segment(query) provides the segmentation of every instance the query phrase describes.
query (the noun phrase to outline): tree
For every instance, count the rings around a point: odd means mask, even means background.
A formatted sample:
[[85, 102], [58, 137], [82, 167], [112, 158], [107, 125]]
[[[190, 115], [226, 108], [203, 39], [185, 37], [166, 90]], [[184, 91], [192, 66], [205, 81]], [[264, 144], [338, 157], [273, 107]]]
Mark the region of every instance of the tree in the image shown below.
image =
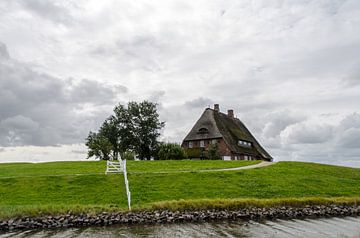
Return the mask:
[[128, 105], [128, 112], [131, 117], [130, 120], [130, 124], [132, 133], [131, 138], [133, 147], [135, 151], [141, 159], [150, 159], [153, 155], [154, 157], [158, 142], [157, 139], [160, 135], [160, 130], [165, 126], [165, 122], [160, 122], [156, 107], [158, 105], [147, 101], [144, 101], [140, 103], [134, 102], [130, 102]]
[[113, 146], [109, 140], [105, 137], [98, 133], [90, 132], [88, 137], [87, 137], [85, 145], [89, 148], [88, 153], [88, 158], [93, 157], [104, 160], [114, 159], [113, 158], [112, 156]]
[[208, 159], [211, 160], [220, 160], [221, 158], [220, 154], [219, 156], [218, 148], [218, 144], [216, 143], [214, 144], [210, 144], [208, 148], [207, 155]]
[[119, 133], [118, 132], [118, 127], [111, 118], [106, 119], [100, 128], [98, 133], [99, 135], [100, 136], [106, 139], [112, 146], [112, 159], [113, 159], [117, 160], [121, 150], [118, 138]]
[[188, 158], [184, 150], [180, 145], [173, 143], [164, 143], [159, 146], [158, 157], [159, 160], [180, 160]]
[[[94, 152], [94, 147], [98, 151], [101, 147], [98, 143], [102, 143], [102, 145], [107, 146], [107, 143], [111, 143], [111, 148], [110, 153], [112, 154], [111, 159], [118, 159], [119, 155], [124, 153], [126, 151], [133, 151], [137, 153], [141, 159], [147, 158], [148, 159], [155, 155], [158, 142], [157, 140], [160, 135], [160, 130], [164, 127], [165, 123], [159, 120], [159, 115], [156, 108], [157, 104], [148, 101], [144, 101], [139, 103], [135, 102], [129, 102], [127, 106], [119, 104], [114, 109], [114, 115], [112, 115], [106, 119], [100, 128], [98, 133], [90, 132], [86, 144], [89, 148], [89, 155], [96, 156]], [[110, 158], [110, 156], [106, 156], [101, 153], [99, 158], [104, 159]], [[100, 136], [102, 139], [95, 139]], [[103, 139], [106, 137], [107, 142]]]

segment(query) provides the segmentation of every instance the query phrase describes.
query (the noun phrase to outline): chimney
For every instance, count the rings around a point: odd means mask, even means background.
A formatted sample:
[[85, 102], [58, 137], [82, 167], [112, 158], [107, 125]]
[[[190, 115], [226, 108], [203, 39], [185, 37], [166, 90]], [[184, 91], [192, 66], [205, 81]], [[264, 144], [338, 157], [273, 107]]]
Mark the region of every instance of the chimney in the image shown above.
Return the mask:
[[229, 111], [228, 109], [228, 117], [233, 118], [234, 118], [234, 112], [231, 108]]
[[214, 104], [214, 110], [218, 112], [220, 111], [219, 106], [219, 104]]

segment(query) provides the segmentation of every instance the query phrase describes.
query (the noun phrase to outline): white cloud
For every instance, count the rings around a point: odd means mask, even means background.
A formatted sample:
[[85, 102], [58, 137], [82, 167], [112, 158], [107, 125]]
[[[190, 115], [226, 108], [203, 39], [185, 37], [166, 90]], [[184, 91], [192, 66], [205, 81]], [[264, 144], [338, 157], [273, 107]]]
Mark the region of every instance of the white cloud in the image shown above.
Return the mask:
[[[223, 111], [231, 107], [275, 157], [279, 159], [296, 159], [342, 163], [345, 157], [350, 161], [359, 161], [359, 152], [353, 142], [357, 137], [356, 118], [340, 120], [359, 114], [360, 83], [358, 70], [360, 63], [360, 2], [356, 0], [338, 1], [232, 1], [139, 1], [133, 2], [109, 0], [100, 2], [95, 0], [61, 1], [44, 2], [36, 0], [26, 1], [0, 1], [0, 41], [7, 45], [0, 44], [0, 120], [21, 116], [28, 118], [39, 125], [38, 139], [50, 134], [56, 143], [78, 143], [79, 139], [111, 112], [111, 108], [119, 101], [151, 99], [160, 103], [160, 116], [168, 122], [163, 137], [170, 141], [180, 141], [208, 104], [219, 103]], [[50, 117], [43, 112], [51, 112]]]
[[33, 146], [11, 147], [0, 148], [0, 163], [17, 162], [36, 162], [34, 163], [53, 161], [76, 161], [81, 160], [86, 161], [87, 154], [85, 146], [82, 144], [71, 144], [73, 145], [51, 146], [45, 147]]
[[301, 123], [297, 123], [286, 128], [280, 135], [283, 140], [287, 140], [287, 144], [315, 144], [324, 143], [333, 138], [333, 129], [332, 127], [328, 125]]
[[[103, 84], [97, 81], [85, 79], [78, 80], [72, 79], [63, 79], [57, 78], [45, 73], [39, 73], [30, 66], [22, 62], [17, 61], [8, 57], [0, 59], [0, 146], [21, 146], [34, 145], [41, 146], [82, 143], [88, 132], [98, 127], [102, 120], [107, 117], [115, 103], [119, 101], [119, 96], [123, 95], [127, 93], [127, 88], [120, 85], [111, 85]], [[8, 56], [7, 50], [3, 52]]]

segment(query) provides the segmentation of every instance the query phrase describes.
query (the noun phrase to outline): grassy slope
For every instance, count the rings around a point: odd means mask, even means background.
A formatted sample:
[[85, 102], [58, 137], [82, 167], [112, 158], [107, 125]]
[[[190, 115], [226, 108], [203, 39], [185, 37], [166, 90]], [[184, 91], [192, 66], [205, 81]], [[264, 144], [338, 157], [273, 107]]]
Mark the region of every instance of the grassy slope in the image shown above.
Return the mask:
[[[32, 163], [9, 163], [0, 164], [0, 178], [5, 177], [39, 176], [54, 175], [63, 175], [86, 174], [104, 174], [106, 164], [105, 161], [97, 161], [81, 162], [54, 162], [34, 164]], [[184, 160], [180, 161], [127, 161], [127, 166], [128, 172], [138, 173], [149, 172], [170, 172], [182, 170], [183, 171], [192, 171], [212, 169], [223, 168], [228, 168], [239, 167], [259, 163], [261, 161], [228, 161], [210, 160], [206, 161], [194, 160]]]
[[[133, 208], [150, 207], [152, 203], [170, 200], [223, 199], [239, 199], [243, 198], [258, 199], [264, 199], [316, 197], [330, 198], [335, 197], [360, 197], [360, 169], [333, 166], [308, 163], [283, 162], [267, 167], [248, 170], [217, 172], [201, 172], [159, 174], [153, 173], [130, 173], [145, 170], [142, 166], [146, 166], [146, 170], [151, 172], [168, 166], [159, 164], [153, 167], [152, 161], [129, 163], [128, 168]], [[15, 174], [8, 168], [15, 165], [0, 165], [0, 216], [14, 215], [28, 209], [43, 209], [49, 211], [61, 211], [72, 206], [81, 205], [78, 210], [96, 206], [100, 209], [113, 207], [120, 208], [126, 208], [126, 199], [123, 186], [123, 175], [107, 175], [100, 174], [76, 176], [72, 175], [60, 176], [43, 176], [8, 178], [4, 177], [6, 166], [7, 176]], [[77, 162], [68, 167], [68, 171], [89, 172], [89, 168], [81, 169], [82, 165], [87, 167], [89, 162], [81, 163]], [[186, 164], [190, 162], [210, 163], [215, 161], [166, 161], [166, 163], [179, 162]], [[96, 166], [100, 165], [99, 172], [104, 172], [104, 164], [100, 162]], [[53, 168], [51, 174], [62, 173]], [[53, 162], [41, 165], [52, 166]], [[28, 172], [23, 169], [23, 173], [35, 173], [34, 171]], [[178, 170], [188, 170], [179, 166]], [[215, 168], [213, 164], [207, 168]], [[225, 164], [229, 162], [216, 161]], [[178, 166], [169, 166], [173, 169]], [[43, 172], [48, 174], [48, 169]], [[94, 174], [99, 171], [93, 170]], [[40, 175], [40, 171], [35, 174]]]

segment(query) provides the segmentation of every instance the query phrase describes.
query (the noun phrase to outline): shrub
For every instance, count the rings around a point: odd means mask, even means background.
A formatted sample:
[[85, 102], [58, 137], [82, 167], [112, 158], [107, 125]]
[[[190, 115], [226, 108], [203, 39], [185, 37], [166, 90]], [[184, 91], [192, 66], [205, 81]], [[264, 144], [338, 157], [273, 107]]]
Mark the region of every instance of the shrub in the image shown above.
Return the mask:
[[160, 145], [159, 144], [158, 159], [161, 160], [179, 160], [186, 159], [187, 157], [186, 153], [180, 145], [173, 143], [164, 143]]
[[201, 150], [198, 148], [188, 148], [186, 149], [185, 150], [186, 155], [187, 153], [188, 158], [201, 158], [202, 156], [201, 157], [202, 153]]
[[217, 143], [215, 144], [210, 144], [208, 148], [207, 154], [207, 158], [211, 160], [221, 160], [221, 157], [218, 151], [218, 145]]
[[127, 152], [126, 150], [123, 154], [122, 152], [122, 159], [130, 160], [134, 160], [135, 152], [127, 150]]

